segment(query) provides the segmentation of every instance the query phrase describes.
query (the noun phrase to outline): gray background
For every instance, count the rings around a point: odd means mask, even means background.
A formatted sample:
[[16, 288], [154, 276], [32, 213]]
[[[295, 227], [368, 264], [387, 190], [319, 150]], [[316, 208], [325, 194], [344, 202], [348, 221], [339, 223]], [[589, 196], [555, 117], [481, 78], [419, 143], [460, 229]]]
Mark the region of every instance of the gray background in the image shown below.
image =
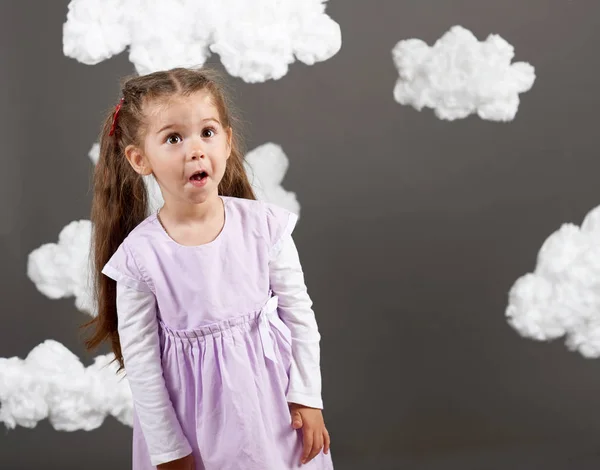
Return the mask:
[[[536, 254], [545, 238], [565, 221], [579, 224], [587, 212], [599, 203], [597, 142], [600, 3], [590, 0], [458, 0], [368, 1], [332, 0], [326, 10], [342, 26], [343, 48], [333, 59], [312, 67], [297, 64], [279, 81], [251, 85], [232, 79], [246, 121], [249, 150], [269, 140], [281, 145], [292, 162], [285, 187], [297, 192], [303, 211], [296, 235], [323, 336], [322, 357], [325, 410], [338, 469], [588, 469], [600, 465], [600, 363], [567, 351], [560, 340], [547, 345], [520, 338], [504, 319], [508, 290], [518, 277], [534, 268]], [[56, 242], [60, 230], [72, 220], [89, 218], [91, 164], [86, 154], [97, 135], [102, 113], [117, 102], [119, 76], [133, 72], [125, 54], [91, 67], [62, 56], [62, 32], [68, 1], [3, 0], [0, 4], [0, 131], [2, 151], [0, 173], [1, 298], [0, 357], [23, 356], [48, 337], [60, 341], [90, 364], [91, 356], [83, 351], [76, 328], [86, 318], [74, 308], [73, 299], [51, 300], [39, 293], [26, 275], [26, 256], [43, 243]], [[531, 92], [524, 94], [516, 120], [508, 124], [485, 122], [475, 117], [451, 123], [397, 104], [391, 95], [397, 77], [390, 50], [401, 39], [418, 37], [431, 44], [456, 23], [469, 28], [481, 39], [496, 31], [516, 47], [516, 59], [533, 63], [538, 77]], [[130, 429], [110, 418], [94, 432], [57, 433], [44, 421], [32, 430], [21, 428], [0, 434], [0, 469], [128, 469], [130, 456]]]

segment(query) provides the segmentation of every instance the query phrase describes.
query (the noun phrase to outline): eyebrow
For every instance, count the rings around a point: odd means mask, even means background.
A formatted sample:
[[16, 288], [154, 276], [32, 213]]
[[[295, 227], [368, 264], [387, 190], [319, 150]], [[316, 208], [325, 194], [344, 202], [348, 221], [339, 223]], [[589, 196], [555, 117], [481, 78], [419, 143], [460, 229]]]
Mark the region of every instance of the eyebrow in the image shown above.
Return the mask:
[[[167, 124], [158, 130], [156, 133], [159, 134], [164, 131], [172, 127], [176, 127], [176, 124], [170, 123], [168, 124]], [[210, 118], [206, 118], [201, 121], [203, 122], [207, 122], [211, 121], [215, 122], [220, 125], [221, 125], [220, 121], [217, 119], [212, 117]]]

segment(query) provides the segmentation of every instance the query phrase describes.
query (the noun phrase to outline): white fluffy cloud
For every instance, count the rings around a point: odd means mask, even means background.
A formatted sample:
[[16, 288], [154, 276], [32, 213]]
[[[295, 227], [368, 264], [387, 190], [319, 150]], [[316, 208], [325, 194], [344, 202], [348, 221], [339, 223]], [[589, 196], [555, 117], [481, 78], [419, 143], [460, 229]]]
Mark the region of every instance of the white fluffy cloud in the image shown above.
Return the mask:
[[329, 59], [341, 49], [341, 33], [339, 25], [325, 13], [325, 0], [222, 0], [216, 1], [206, 0], [71, 0], [63, 30], [63, 51], [65, 55], [86, 64], [93, 65], [122, 52], [129, 46], [129, 58], [139, 74], [180, 66], [202, 66], [212, 52], [218, 54], [227, 72], [250, 83], [282, 78], [287, 73], [289, 65], [297, 59], [309, 65]]
[[393, 59], [399, 74], [399, 78], [394, 89], [394, 99], [402, 105], [410, 105], [419, 111], [425, 107], [434, 109], [435, 114], [439, 119], [452, 120], [464, 118], [475, 113], [482, 119], [494, 121], [509, 121], [514, 119], [519, 106], [519, 94], [527, 91], [532, 87], [535, 80], [534, 67], [526, 62], [510, 63], [514, 56], [514, 47], [497, 34], [490, 34], [486, 40], [481, 42], [468, 30], [460, 26], [454, 26], [447, 32], [431, 47], [419, 39], [409, 39], [398, 42], [393, 49]]
[[509, 294], [509, 302], [506, 313], [510, 325], [523, 336], [536, 340], [552, 340], [564, 336], [567, 348], [589, 358], [600, 357], [600, 243], [600, 205], [588, 213], [580, 227], [570, 223], [564, 224], [546, 239], [538, 253], [537, 264], [534, 271], [523, 276], [514, 283]]
[[74, 296], [76, 307], [80, 310], [95, 315], [95, 309], [91, 295], [91, 288], [92, 282], [90, 266], [91, 221], [81, 220], [70, 223], [59, 232], [58, 243], [46, 243], [30, 253], [27, 265], [27, 274], [39, 291], [51, 299], [55, 299]]
[[0, 358], [0, 422], [10, 429], [20, 426], [30, 428], [35, 427], [39, 421], [47, 419], [54, 428], [59, 431], [92, 430], [100, 426], [108, 415], [112, 416], [125, 425], [132, 426], [133, 420], [133, 411], [131, 391], [123, 375], [117, 375], [117, 364], [111, 362], [115, 356], [111, 354], [96, 357], [94, 363], [86, 368], [76, 356], [61, 344], [52, 340], [48, 340], [33, 349], [24, 360], [17, 357], [7, 358]]
[[287, 157], [280, 146], [273, 143], [266, 143], [249, 152], [245, 158], [245, 167], [251, 183], [258, 199], [267, 201], [278, 205], [299, 215], [300, 211], [300, 206], [295, 193], [288, 191], [283, 188], [282, 183], [289, 166], [289, 161]]

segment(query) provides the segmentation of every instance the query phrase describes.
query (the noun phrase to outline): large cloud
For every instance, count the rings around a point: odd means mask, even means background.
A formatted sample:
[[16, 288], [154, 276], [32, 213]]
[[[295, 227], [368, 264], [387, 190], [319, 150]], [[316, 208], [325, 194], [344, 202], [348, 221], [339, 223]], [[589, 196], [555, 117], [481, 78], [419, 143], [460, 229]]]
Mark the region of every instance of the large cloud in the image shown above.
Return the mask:
[[115, 357], [111, 354], [96, 357], [94, 363], [86, 368], [76, 356], [61, 344], [52, 340], [48, 340], [33, 349], [24, 360], [17, 357], [7, 358], [0, 358], [0, 422], [10, 429], [20, 426], [30, 428], [35, 427], [39, 421], [47, 419], [54, 428], [61, 431], [92, 430], [100, 426], [107, 416], [113, 416], [125, 425], [132, 426], [133, 420], [132, 396], [128, 383], [121, 374], [117, 374], [117, 365], [111, 361]]
[[564, 336], [567, 348], [589, 358], [600, 358], [600, 205], [588, 213], [580, 227], [570, 223], [565, 223], [545, 240], [538, 254], [537, 263], [534, 271], [519, 278], [511, 288], [506, 313], [510, 325], [523, 336], [539, 341], [556, 339]]
[[208, 0], [71, 0], [63, 32], [63, 52], [67, 56], [89, 65], [96, 64], [122, 52], [129, 46], [129, 58], [139, 74], [180, 66], [202, 66], [212, 52], [219, 55], [224, 66], [229, 73], [248, 82], [261, 82], [282, 77], [287, 73], [289, 65], [297, 59], [309, 65], [329, 59], [338, 52], [341, 46], [340, 26], [325, 13], [325, 0], [220, 0], [216, 2]]
[[464, 118], [475, 113], [482, 119], [494, 121], [509, 121], [514, 119], [519, 106], [519, 94], [528, 91], [535, 81], [534, 67], [528, 63], [522, 62], [510, 63], [514, 56], [514, 47], [497, 34], [489, 35], [485, 41], [479, 42], [471, 32], [460, 26], [454, 26], [431, 47], [419, 39], [410, 39], [399, 41], [393, 49], [393, 59], [400, 75], [394, 90], [394, 99], [402, 105], [410, 105], [419, 111], [425, 107], [434, 109], [435, 114], [439, 119], [452, 120]]

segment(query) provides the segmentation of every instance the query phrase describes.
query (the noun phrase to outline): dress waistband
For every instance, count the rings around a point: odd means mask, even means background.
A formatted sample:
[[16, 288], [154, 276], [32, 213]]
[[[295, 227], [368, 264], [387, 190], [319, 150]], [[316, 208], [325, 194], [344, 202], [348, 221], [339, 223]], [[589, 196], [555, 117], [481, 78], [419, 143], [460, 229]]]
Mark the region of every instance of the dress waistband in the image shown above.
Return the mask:
[[235, 317], [217, 322], [197, 328], [185, 330], [178, 330], [170, 328], [160, 319], [159, 324], [163, 332], [169, 336], [181, 339], [202, 339], [207, 336], [215, 336], [234, 327], [247, 323], [254, 322], [258, 322], [258, 329], [265, 357], [276, 363], [278, 362], [275, 352], [273, 339], [270, 333], [270, 327], [277, 329], [286, 339], [291, 345], [291, 335], [289, 330], [279, 317], [277, 313], [278, 307], [278, 296], [271, 296], [263, 306], [260, 311], [247, 315]]

